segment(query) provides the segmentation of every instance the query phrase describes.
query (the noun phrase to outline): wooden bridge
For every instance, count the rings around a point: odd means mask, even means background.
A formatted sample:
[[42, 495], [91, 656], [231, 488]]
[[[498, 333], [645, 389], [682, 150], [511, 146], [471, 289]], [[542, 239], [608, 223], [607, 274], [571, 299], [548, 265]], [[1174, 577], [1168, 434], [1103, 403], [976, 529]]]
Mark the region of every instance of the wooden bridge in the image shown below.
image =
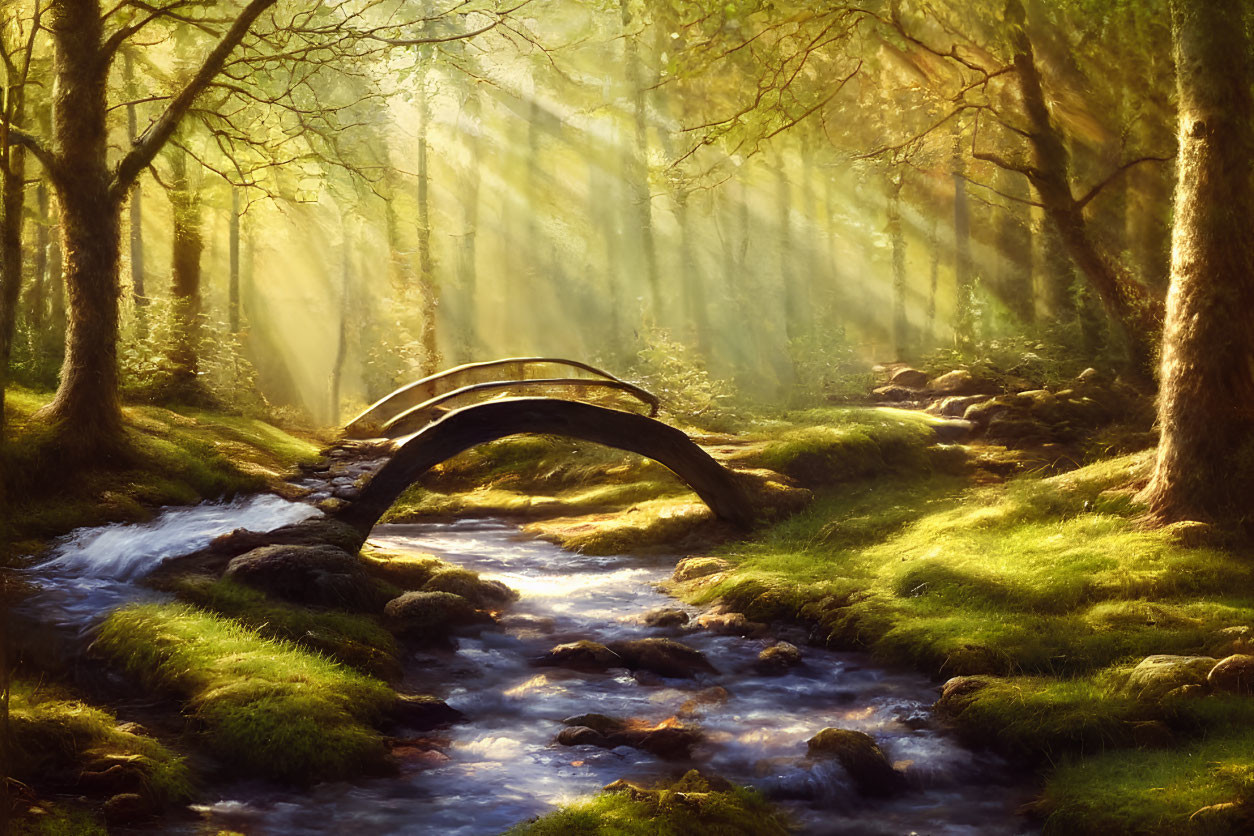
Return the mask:
[[510, 435], [528, 433], [566, 436], [636, 453], [664, 464], [692, 488], [719, 518], [744, 527], [754, 522], [754, 510], [738, 479], [681, 431], [656, 419], [659, 403], [655, 395], [588, 364], [559, 358], [511, 358], [459, 366], [419, 380], [388, 395], [351, 420], [344, 429], [348, 439], [385, 439], [388, 456], [356, 498], [334, 515], [366, 535], [404, 490], [430, 468], [472, 447]]

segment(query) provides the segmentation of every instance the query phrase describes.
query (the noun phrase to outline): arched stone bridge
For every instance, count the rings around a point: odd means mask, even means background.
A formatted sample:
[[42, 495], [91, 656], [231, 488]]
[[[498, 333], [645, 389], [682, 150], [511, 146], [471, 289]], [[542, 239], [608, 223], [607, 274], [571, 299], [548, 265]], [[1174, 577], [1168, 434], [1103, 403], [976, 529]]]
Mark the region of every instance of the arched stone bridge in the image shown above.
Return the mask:
[[[655, 460], [672, 470], [723, 520], [746, 527], [754, 521], [754, 509], [739, 480], [683, 432], [656, 419], [658, 399], [650, 393], [588, 364], [557, 358], [513, 358], [458, 366], [401, 388], [369, 407], [345, 426], [348, 439], [387, 438], [384, 462], [355, 498], [333, 515], [365, 535], [407, 488], [427, 470], [469, 448], [507, 436], [528, 433], [566, 436], [632, 452]], [[561, 376], [545, 376], [557, 368]]]

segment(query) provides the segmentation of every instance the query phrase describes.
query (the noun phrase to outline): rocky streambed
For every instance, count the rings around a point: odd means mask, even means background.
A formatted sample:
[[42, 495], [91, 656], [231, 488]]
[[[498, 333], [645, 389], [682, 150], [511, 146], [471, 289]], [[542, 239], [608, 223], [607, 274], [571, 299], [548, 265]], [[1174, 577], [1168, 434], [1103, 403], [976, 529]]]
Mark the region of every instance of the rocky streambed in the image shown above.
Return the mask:
[[[434, 691], [466, 719], [437, 732], [402, 733], [389, 744], [400, 769], [395, 776], [322, 784], [310, 791], [287, 791], [253, 782], [219, 788], [195, 809], [199, 822], [182, 833], [208, 826], [255, 833], [494, 834], [623, 778], [643, 782], [676, 776], [692, 768], [756, 787], [788, 808], [803, 833], [944, 834], [1029, 832], [1032, 828], [1014, 812], [1031, 794], [996, 757], [967, 750], [934, 726], [929, 709], [938, 689], [921, 676], [878, 668], [865, 656], [807, 647], [803, 633], [768, 634], [761, 625], [680, 605], [658, 588], [675, 571], [675, 557], [584, 557], [526, 537], [508, 523], [470, 519], [450, 524], [380, 526], [370, 542], [390, 552], [430, 554], [504, 584], [521, 595], [493, 624], [465, 628], [444, 645], [413, 650], [406, 655], [401, 690]], [[823, 728], [853, 732], [854, 749], [828, 737], [814, 740]], [[858, 747], [870, 742], [875, 752], [859, 761]]]

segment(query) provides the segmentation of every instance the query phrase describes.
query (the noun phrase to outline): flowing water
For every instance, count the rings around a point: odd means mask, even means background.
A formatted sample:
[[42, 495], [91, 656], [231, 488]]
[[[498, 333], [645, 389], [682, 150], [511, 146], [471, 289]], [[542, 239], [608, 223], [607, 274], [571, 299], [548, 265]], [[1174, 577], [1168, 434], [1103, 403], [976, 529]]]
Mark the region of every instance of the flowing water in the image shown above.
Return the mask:
[[[523, 594], [494, 629], [456, 638], [449, 649], [416, 651], [405, 660], [407, 691], [435, 693], [466, 714], [469, 722], [397, 740], [393, 750], [401, 765], [398, 775], [319, 785], [302, 793], [251, 782], [216, 787], [189, 820], [162, 832], [201, 833], [231, 828], [253, 834], [495, 834], [620, 778], [643, 780], [676, 775], [693, 766], [758, 788], [787, 808], [805, 834], [1018, 834], [1032, 830], [1014, 811], [1030, 794], [998, 758], [964, 749], [932, 726], [929, 707], [938, 695], [934, 684], [917, 675], [874, 666], [866, 656], [801, 646], [805, 663], [782, 676], [762, 676], [752, 669], [758, 652], [773, 642], [716, 635], [696, 628], [649, 628], [639, 618], [655, 608], [684, 607], [655, 588], [672, 572], [675, 557], [584, 557], [526, 537], [507, 523], [471, 519], [449, 524], [379, 526], [371, 539], [381, 547], [430, 553], [503, 582]], [[309, 507], [269, 496], [236, 503], [170, 510], [144, 526], [109, 526], [68, 537], [38, 570], [45, 586], [41, 607], [59, 609], [62, 621], [85, 627], [111, 606], [150, 595], [132, 582], [165, 558], [202, 547], [214, 536], [242, 526], [265, 531], [315, 514]], [[582, 639], [606, 642], [648, 636], [670, 636], [704, 652], [719, 672], [691, 680], [674, 680], [617, 671], [597, 675], [534, 666], [531, 661], [558, 643]], [[590, 712], [655, 724], [677, 717], [704, 730], [692, 764], [667, 762], [635, 749], [558, 746], [553, 741], [566, 716]], [[826, 725], [869, 732], [907, 777], [908, 789], [889, 799], [871, 801], [860, 797], [837, 762], [808, 762], [805, 741]]]

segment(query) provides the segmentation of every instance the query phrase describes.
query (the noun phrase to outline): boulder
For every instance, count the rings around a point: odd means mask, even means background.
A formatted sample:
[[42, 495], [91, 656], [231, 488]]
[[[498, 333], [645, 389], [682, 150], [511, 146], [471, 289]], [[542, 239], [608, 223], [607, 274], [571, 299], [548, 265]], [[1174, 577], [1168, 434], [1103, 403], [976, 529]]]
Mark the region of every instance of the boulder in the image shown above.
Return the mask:
[[969, 371], [962, 369], [957, 369], [941, 375], [932, 380], [927, 387], [931, 392], [946, 395], [974, 395], [978, 386], [973, 376]]
[[691, 557], [678, 561], [672, 577], [676, 582], [685, 582], [717, 573], [727, 571], [732, 568], [729, 562], [720, 558], [708, 557]]
[[477, 573], [470, 570], [459, 568], [438, 569], [423, 586], [423, 590], [433, 592], [446, 592], [459, 595], [481, 609], [501, 609], [519, 598], [518, 594], [500, 582], [481, 579]]
[[944, 417], [961, 418], [965, 415], [967, 409], [973, 405], [983, 403], [991, 399], [990, 395], [975, 394], [977, 395], [953, 396], [946, 396], [933, 404], [926, 410], [930, 413]]
[[935, 710], [951, 714], [957, 714], [971, 702], [971, 698], [990, 683], [990, 677], [979, 675], [963, 675], [953, 677], [946, 681], [942, 687], [941, 695], [934, 706]]
[[1159, 701], [1171, 691], [1186, 685], [1205, 685], [1209, 674], [1215, 666], [1216, 661], [1213, 657], [1169, 655], [1161, 654], [1147, 657], [1133, 668], [1124, 684], [1124, 690], [1129, 696], [1148, 701]]
[[781, 675], [791, 668], [802, 664], [802, 656], [798, 648], [793, 644], [782, 641], [761, 651], [755, 664], [755, 670], [764, 675]]
[[377, 609], [380, 603], [380, 594], [358, 558], [336, 546], [273, 545], [254, 549], [230, 560], [225, 575], [271, 595], [299, 603], [366, 611]]
[[402, 694], [397, 696], [391, 708], [391, 718], [397, 725], [412, 729], [423, 731], [451, 724], [463, 722], [467, 719], [464, 713], [447, 705], [444, 701], [434, 697], [422, 695], [408, 695]]
[[584, 671], [602, 671], [615, 667], [627, 667], [626, 662], [614, 651], [602, 644], [587, 639], [555, 646], [535, 663], [542, 665], [567, 668]]
[[872, 390], [873, 396], [882, 401], [897, 402], [910, 401], [919, 395], [919, 390], [912, 389], [897, 385], [889, 385], [887, 386], [879, 387]]
[[1174, 543], [1186, 548], [1193, 548], [1215, 544], [1217, 539], [1216, 531], [1213, 525], [1199, 521], [1183, 520], [1169, 524], [1162, 529], [1165, 535]]
[[420, 590], [437, 571], [446, 565], [441, 560], [433, 555], [425, 554], [413, 554], [397, 552], [367, 551], [362, 554], [363, 564], [369, 574], [404, 590]]
[[846, 729], [825, 728], [808, 741], [808, 755], [812, 758], [831, 758], [839, 761], [860, 791], [866, 795], [880, 796], [889, 794], [901, 788], [903, 781], [902, 776], [893, 769], [891, 764], [874, 739], [865, 733]]
[[568, 718], [568, 722], [588, 718], [596, 725], [568, 725], [557, 734], [556, 743], [567, 746], [589, 745], [610, 749], [625, 746], [645, 751], [665, 760], [683, 760], [691, 757], [691, 749], [704, 738], [696, 727], [671, 722], [651, 728], [634, 727], [626, 722], [601, 715], [584, 715], [574, 718]]
[[898, 370], [893, 374], [889, 381], [892, 386], [903, 387], [911, 389], [921, 389], [927, 385], [929, 379], [927, 374], [916, 369], [907, 367]]
[[1207, 674], [1207, 682], [1217, 691], [1247, 695], [1254, 694], [1254, 656], [1245, 654], [1233, 654], [1219, 661]]
[[713, 666], [700, 651], [670, 639], [660, 638], [646, 638], [612, 643], [608, 646], [631, 670], [646, 670], [665, 677], [682, 678], [693, 678], [699, 673], [718, 673]]
[[1051, 435], [1049, 428], [1039, 421], [1031, 418], [997, 417], [988, 422], [986, 432], [987, 438], [1023, 442], [1050, 440]]
[[570, 727], [586, 727], [594, 730], [601, 734], [606, 735], [622, 731], [627, 727], [624, 721], [601, 714], [595, 712], [567, 717], [562, 721], [563, 725]]
[[452, 593], [435, 591], [413, 591], [404, 594], [388, 602], [384, 609], [385, 617], [397, 631], [419, 638], [442, 638], [453, 628], [491, 620], [476, 609], [472, 603], [461, 596]]
[[107, 799], [103, 806], [103, 813], [106, 823], [111, 826], [118, 826], [128, 824], [149, 818], [155, 814], [152, 804], [141, 794], [132, 792], [115, 794]]
[[709, 613], [699, 616], [697, 620], [698, 626], [711, 632], [721, 635], [754, 636], [766, 632], [766, 626], [760, 623], [751, 621], [742, 613], [730, 612], [732, 613]]
[[671, 628], [684, 626], [689, 623], [690, 617], [688, 613], [676, 608], [664, 608], [647, 612], [642, 619], [644, 624], [651, 627]]

